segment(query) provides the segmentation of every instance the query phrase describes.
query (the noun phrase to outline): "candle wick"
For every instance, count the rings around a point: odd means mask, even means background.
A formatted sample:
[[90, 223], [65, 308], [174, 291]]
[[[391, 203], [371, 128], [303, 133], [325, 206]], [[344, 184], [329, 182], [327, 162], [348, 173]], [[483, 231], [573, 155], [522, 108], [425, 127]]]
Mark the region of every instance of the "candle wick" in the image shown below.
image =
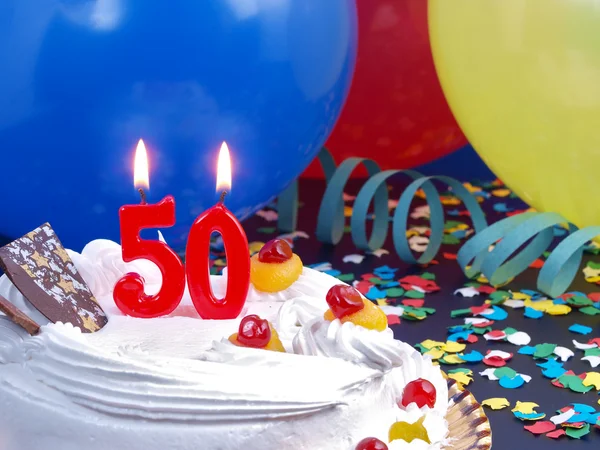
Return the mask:
[[143, 205], [147, 204], [146, 198], [146, 194], [143, 188], [138, 188], [138, 191], [140, 195], [141, 199], [141, 204]]
[[220, 196], [219, 203], [223, 203], [226, 195], [227, 195], [227, 191], [223, 190]]

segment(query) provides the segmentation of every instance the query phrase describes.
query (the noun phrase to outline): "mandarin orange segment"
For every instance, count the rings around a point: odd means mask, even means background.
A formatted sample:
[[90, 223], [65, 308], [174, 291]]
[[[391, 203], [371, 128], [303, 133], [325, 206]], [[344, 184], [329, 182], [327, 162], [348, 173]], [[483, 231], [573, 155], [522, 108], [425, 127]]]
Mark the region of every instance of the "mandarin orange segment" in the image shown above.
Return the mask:
[[[286, 351], [275, 329], [271, 325], [271, 338], [267, 345], [261, 349], [272, 351], [281, 352], [286, 352]], [[238, 340], [238, 333], [233, 333], [228, 339], [231, 343], [237, 346], [242, 347], [247, 347]]]
[[[357, 312], [343, 317], [339, 320], [343, 323], [351, 322], [359, 326], [363, 326], [364, 328], [382, 331], [388, 327], [387, 317], [383, 310], [367, 299], [363, 299], [364, 308]], [[330, 308], [324, 314], [324, 319], [330, 321], [336, 320], [336, 318]]]
[[427, 431], [423, 424], [425, 418], [424, 416], [412, 424], [405, 422], [395, 422], [391, 427], [389, 431], [389, 441], [391, 442], [395, 440], [403, 440], [410, 444], [413, 440], [418, 439], [422, 440], [428, 444], [431, 444]]
[[257, 290], [265, 292], [278, 292], [289, 288], [299, 277], [303, 269], [302, 260], [294, 253], [289, 260], [279, 263], [266, 263], [259, 260], [258, 255], [254, 255], [251, 259], [251, 282]]

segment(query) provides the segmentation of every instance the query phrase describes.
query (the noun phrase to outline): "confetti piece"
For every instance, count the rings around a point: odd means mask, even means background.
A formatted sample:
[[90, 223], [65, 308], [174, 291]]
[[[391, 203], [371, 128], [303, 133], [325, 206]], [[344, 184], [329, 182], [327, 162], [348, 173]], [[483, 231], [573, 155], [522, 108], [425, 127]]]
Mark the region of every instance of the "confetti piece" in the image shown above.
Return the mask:
[[599, 366], [600, 364], [600, 356], [588, 356], [581, 358], [584, 361], [588, 361], [593, 369]]
[[499, 410], [507, 408], [505, 407], [510, 407], [510, 402], [505, 398], [491, 398], [484, 400], [481, 404], [482, 406], [486, 406], [492, 409], [493, 410]]
[[557, 346], [554, 344], [545, 343], [543, 344], [539, 344], [535, 346], [534, 358], [547, 358], [553, 354], [555, 349]]
[[449, 354], [444, 357], [442, 361], [446, 364], [460, 364], [464, 362], [458, 355], [454, 354]]
[[362, 263], [365, 257], [364, 255], [356, 254], [351, 254], [343, 257], [343, 262], [346, 263], [351, 263], [358, 264]]
[[569, 314], [572, 310], [573, 309], [569, 306], [564, 304], [556, 304], [546, 310], [546, 313], [554, 316], [559, 315], [565, 315]]
[[459, 353], [463, 351], [466, 347], [466, 345], [464, 344], [453, 341], [447, 341], [444, 346], [443, 348], [446, 352], [451, 353]]
[[564, 387], [569, 389], [575, 392], [581, 393], [585, 393], [591, 390], [593, 388], [590, 386], [584, 386], [582, 379], [575, 375], [568, 375], [566, 374], [561, 376], [558, 380]]
[[600, 314], [600, 309], [597, 308], [593, 306], [587, 306], [589, 307], [584, 307], [579, 309], [579, 312], [590, 316], [594, 316]]
[[550, 419], [555, 425], [559, 425], [567, 421], [577, 413], [574, 409], [570, 409], [565, 412], [555, 416], [551, 417]]
[[519, 354], [529, 355], [533, 356], [535, 352], [535, 347], [527, 346], [521, 347], [518, 351]]
[[584, 335], [590, 334], [592, 332], [592, 328], [590, 327], [578, 324], [573, 324], [569, 329], [571, 332]]
[[385, 255], [389, 255], [389, 251], [382, 248], [380, 248], [370, 253], [373, 255], [379, 258], [380, 258]]
[[506, 306], [516, 309], [524, 308], [525, 304], [523, 300], [508, 299], [503, 301], [503, 305]]
[[388, 323], [388, 325], [397, 325], [401, 323], [401, 321], [398, 315], [396, 315], [390, 314], [392, 315], [387, 315]]
[[483, 371], [484, 372], [479, 372], [479, 375], [483, 376], [481, 377], [486, 377], [490, 380], [493, 381], [497, 381], [499, 378], [494, 375], [494, 371], [495, 372], [493, 368], [490, 368]]
[[403, 299], [402, 302], [403, 305], [410, 306], [416, 308], [421, 308], [424, 304], [424, 300], [422, 299]]
[[572, 406], [576, 413], [595, 413], [595, 408], [589, 405], [580, 403], [571, 403], [570, 406]]
[[600, 390], [600, 373], [596, 372], [588, 372], [587, 374], [586, 372], [586, 377], [583, 381], [583, 385], [587, 387], [589, 386], [593, 386], [596, 390]]
[[513, 378], [503, 377], [499, 379], [499, 383], [501, 387], [509, 389], [516, 389], [524, 385], [525, 381], [521, 375], [517, 375], [517, 376]]
[[580, 439], [584, 436], [590, 433], [590, 426], [589, 424], [585, 424], [582, 428], [576, 429], [578, 428], [567, 428], [566, 431], [566, 435], [572, 438], [576, 439]]
[[494, 305], [493, 307], [492, 305], [493, 312], [491, 313], [486, 313], [480, 314], [484, 317], [485, 317], [490, 320], [499, 321], [505, 320], [508, 317], [508, 313], [503, 309], [499, 307]]
[[596, 344], [585, 343], [581, 343], [575, 340], [572, 341], [576, 348], [582, 350], [594, 348], [598, 348]]
[[564, 368], [560, 366], [555, 366], [557, 367], [551, 367], [542, 371], [542, 375], [547, 378], [552, 379], [554, 379], [558, 378], [567, 372]]
[[525, 311], [524, 316], [528, 318], [535, 319], [539, 319], [543, 316], [543, 312], [539, 311], [538, 311], [530, 307], [525, 307]]
[[554, 354], [559, 357], [560, 360], [564, 362], [568, 360], [569, 358], [574, 356], [574, 352], [571, 350], [565, 347], [557, 346], [554, 350]]
[[548, 433], [544, 436], [554, 439], [557, 439], [561, 437], [566, 435], [566, 431], [562, 428]]
[[509, 378], [513, 378], [519, 374], [513, 369], [509, 367], [505, 366], [504, 367], [498, 368], [494, 371], [494, 373], [495, 377], [500, 378], [504, 376]]
[[506, 337], [506, 333], [503, 331], [499, 330], [495, 330], [485, 334], [484, 337], [487, 340], [504, 340]]
[[527, 345], [531, 342], [531, 338], [530, 335], [524, 332], [520, 331], [507, 335], [507, 341], [515, 345], [519, 346], [523, 346]]
[[480, 295], [480, 292], [473, 287], [464, 287], [466, 288], [461, 288], [454, 291], [454, 295], [456, 295], [469, 298]]
[[480, 352], [474, 350], [466, 354], [464, 354], [458, 355], [466, 362], [471, 363], [475, 363], [483, 361], [484, 357]]
[[486, 357], [498, 357], [502, 359], [507, 360], [511, 359], [514, 355], [512, 353], [506, 352], [499, 350], [491, 350], [487, 352]]
[[528, 425], [523, 428], [535, 435], [544, 434], [556, 430], [556, 425], [549, 421], [538, 421], [531, 425]]
[[467, 372], [469, 373], [463, 371], [463, 369], [457, 369], [453, 370], [448, 371], [448, 377], [457, 381], [465, 386], [469, 385], [473, 380], [472, 375], [472, 371]]

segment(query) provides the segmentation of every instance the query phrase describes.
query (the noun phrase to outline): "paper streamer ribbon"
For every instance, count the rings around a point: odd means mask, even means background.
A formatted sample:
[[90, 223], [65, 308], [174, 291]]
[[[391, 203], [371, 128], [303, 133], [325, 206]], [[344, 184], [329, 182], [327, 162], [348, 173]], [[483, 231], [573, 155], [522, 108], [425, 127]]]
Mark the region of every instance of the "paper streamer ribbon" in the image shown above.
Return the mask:
[[[361, 164], [367, 169], [370, 177], [360, 190], [355, 200], [350, 223], [351, 234], [354, 244], [364, 252], [372, 252], [380, 248], [386, 240], [389, 229], [388, 191], [386, 181], [393, 176], [404, 176], [413, 180], [400, 196], [391, 221], [394, 247], [401, 260], [413, 264], [425, 264], [433, 260], [442, 245], [444, 230], [444, 212], [439, 194], [432, 181], [440, 181], [450, 187], [454, 195], [460, 199], [470, 214], [475, 234], [459, 250], [457, 260], [467, 277], [472, 278], [481, 273], [495, 286], [504, 284], [525, 270], [548, 249], [554, 238], [554, 226], [567, 224], [569, 235], [553, 250], [540, 271], [537, 282], [538, 290], [554, 298], [565, 292], [573, 280], [581, 262], [586, 244], [600, 234], [600, 226], [588, 227], [580, 230], [559, 214], [528, 212], [506, 218], [488, 226], [484, 213], [475, 197], [458, 181], [450, 177], [442, 176], [426, 177], [414, 170], [382, 170], [374, 160], [359, 158], [348, 158], [337, 167], [329, 151], [323, 148], [318, 157], [324, 172], [327, 185], [318, 214], [316, 236], [323, 243], [336, 244], [343, 238], [345, 222], [343, 192], [352, 172]], [[419, 188], [425, 193], [425, 199], [430, 209], [430, 234], [428, 246], [421, 256], [416, 258], [411, 249], [407, 235], [410, 206]], [[298, 182], [294, 181], [278, 198], [279, 229], [290, 232], [295, 231], [297, 223], [298, 197]], [[367, 236], [366, 224], [369, 219], [368, 209], [373, 202], [373, 210], [371, 235]]]

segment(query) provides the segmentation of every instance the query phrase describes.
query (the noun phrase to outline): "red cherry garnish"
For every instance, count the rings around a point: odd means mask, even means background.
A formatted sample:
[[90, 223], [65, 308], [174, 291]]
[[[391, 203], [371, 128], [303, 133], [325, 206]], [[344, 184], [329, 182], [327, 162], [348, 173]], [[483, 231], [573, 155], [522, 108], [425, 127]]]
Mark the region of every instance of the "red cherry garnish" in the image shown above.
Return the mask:
[[356, 447], [356, 450], [388, 450], [388, 446], [382, 441], [376, 438], [370, 437], [371, 438], [366, 438], [360, 441]]
[[326, 300], [333, 314], [337, 319], [357, 312], [365, 308], [361, 294], [354, 288], [352, 286], [340, 284], [331, 287], [326, 296]]
[[434, 407], [436, 400], [436, 390], [433, 384], [427, 380], [419, 378], [407, 384], [404, 390], [401, 405], [405, 407], [414, 402], [420, 408], [426, 405], [430, 408]]
[[286, 240], [282, 239], [273, 239], [264, 245], [259, 252], [258, 257], [258, 261], [265, 263], [282, 263], [292, 258], [293, 254], [292, 248]]
[[268, 321], [263, 319], [256, 315], [250, 315], [243, 318], [240, 324], [237, 338], [240, 343], [248, 347], [259, 348], [265, 348], [271, 339], [271, 330]]

